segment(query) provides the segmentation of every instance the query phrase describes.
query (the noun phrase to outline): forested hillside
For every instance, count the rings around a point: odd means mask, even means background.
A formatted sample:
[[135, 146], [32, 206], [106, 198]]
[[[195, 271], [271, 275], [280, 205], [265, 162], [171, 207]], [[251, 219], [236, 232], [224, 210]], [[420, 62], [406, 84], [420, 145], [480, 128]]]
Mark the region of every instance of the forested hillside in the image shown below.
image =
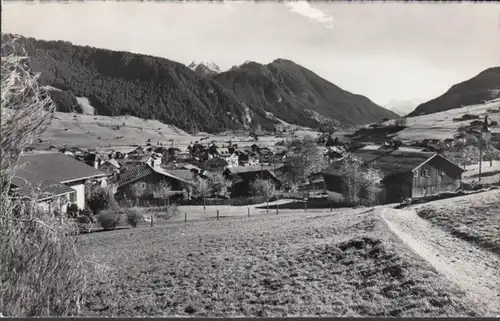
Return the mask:
[[30, 67], [35, 72], [41, 72], [41, 83], [63, 90], [66, 93], [61, 93], [56, 90], [51, 91], [60, 111], [69, 111], [74, 108], [74, 96], [87, 97], [98, 114], [107, 116], [126, 115], [136, 116], [142, 118], [157, 119], [189, 131], [205, 131], [212, 132], [240, 128], [245, 124], [244, 107], [232, 93], [213, 80], [199, 77], [185, 65], [166, 59], [143, 55], [73, 45], [69, 42], [57, 41], [44, 41], [22, 37], [16, 42], [25, 49], [30, 58]]
[[262, 114], [266, 112], [270, 112], [279, 118], [291, 123], [318, 128], [326, 124], [359, 125], [379, 121], [385, 118], [397, 118], [396, 114], [377, 105], [364, 96], [353, 94], [340, 88], [309, 70], [289, 60], [283, 59], [278, 59], [269, 64], [264, 65], [253, 62], [249, 62], [225, 72], [212, 76], [216, 80], [232, 91], [256, 113]]
[[99, 115], [113, 116], [126, 115], [159, 120], [191, 132], [203, 131], [210, 132], [247, 128], [273, 130], [279, 122], [275, 117], [289, 123], [316, 128], [332, 128], [341, 125], [355, 125], [376, 122], [386, 117], [393, 118], [395, 114], [371, 102], [368, 98], [345, 91], [304, 68], [288, 60], [279, 59], [266, 66], [251, 62], [222, 73], [201, 75], [182, 64], [167, 59], [138, 54], [100, 49], [87, 46], [78, 46], [62, 41], [45, 41], [22, 37], [16, 41], [28, 53], [30, 69], [35, 72], [41, 72], [41, 84], [51, 88], [50, 93], [56, 103], [58, 112], [83, 112], [75, 97], [86, 97]]

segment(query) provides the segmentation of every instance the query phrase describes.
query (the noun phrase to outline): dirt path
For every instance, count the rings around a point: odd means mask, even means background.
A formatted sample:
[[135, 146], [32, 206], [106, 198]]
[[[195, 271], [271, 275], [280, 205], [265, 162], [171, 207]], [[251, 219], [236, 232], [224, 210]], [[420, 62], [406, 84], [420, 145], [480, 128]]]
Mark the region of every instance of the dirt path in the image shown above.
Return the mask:
[[465, 241], [460, 240], [434, 226], [429, 222], [421, 218], [412, 210], [398, 210], [390, 208], [381, 208], [378, 212], [391, 230], [408, 246], [417, 254], [428, 262], [439, 272], [466, 292], [470, 299], [482, 306], [488, 315], [500, 315], [500, 258], [494, 254], [480, 249]]

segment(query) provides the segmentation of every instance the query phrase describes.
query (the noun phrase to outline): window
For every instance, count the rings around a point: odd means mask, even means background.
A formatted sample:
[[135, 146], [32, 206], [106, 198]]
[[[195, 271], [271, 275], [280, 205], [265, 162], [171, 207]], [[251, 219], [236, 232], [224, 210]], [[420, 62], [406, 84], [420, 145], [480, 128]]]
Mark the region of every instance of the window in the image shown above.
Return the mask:
[[71, 203], [75, 203], [76, 201], [76, 192], [72, 192], [71, 194], [70, 192], [70, 201]]
[[439, 176], [445, 176], [445, 174], [444, 170], [439, 170]]
[[146, 183], [141, 183], [141, 186], [144, 190], [146, 187]]
[[415, 178], [419, 177], [418, 176], [418, 170], [417, 170], [413, 172]]

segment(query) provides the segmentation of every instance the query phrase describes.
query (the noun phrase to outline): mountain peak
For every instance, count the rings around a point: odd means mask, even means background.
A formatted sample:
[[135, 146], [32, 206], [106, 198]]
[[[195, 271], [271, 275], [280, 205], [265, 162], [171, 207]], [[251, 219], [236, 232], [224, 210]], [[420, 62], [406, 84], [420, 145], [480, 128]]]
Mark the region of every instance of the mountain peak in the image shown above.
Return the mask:
[[210, 75], [214, 75], [219, 73], [221, 72], [221, 68], [215, 63], [210, 61], [202, 61], [198, 63], [194, 61], [193, 61], [187, 66], [196, 73], [202, 76]]

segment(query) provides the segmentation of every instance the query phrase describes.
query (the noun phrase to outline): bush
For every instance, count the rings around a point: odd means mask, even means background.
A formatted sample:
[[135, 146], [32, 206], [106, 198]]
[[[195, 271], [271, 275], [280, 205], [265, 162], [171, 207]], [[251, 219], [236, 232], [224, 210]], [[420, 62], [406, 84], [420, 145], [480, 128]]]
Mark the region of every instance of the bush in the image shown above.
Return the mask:
[[105, 188], [98, 186], [91, 186], [89, 191], [86, 196], [86, 205], [91, 209], [94, 214], [99, 214], [101, 211], [109, 209], [117, 209], [117, 204], [115, 200], [112, 192], [110, 188]]
[[113, 230], [117, 227], [120, 222], [121, 216], [117, 212], [111, 211], [101, 211], [97, 216], [97, 220], [100, 226], [105, 230]]
[[133, 227], [137, 227], [139, 223], [142, 219], [142, 216], [140, 215], [138, 210], [134, 209], [125, 209], [124, 212], [125, 212], [127, 224], [128, 224]]
[[67, 211], [66, 211], [68, 216], [72, 217], [76, 217], [79, 212], [79, 210], [78, 206], [74, 203], [67, 205]]

